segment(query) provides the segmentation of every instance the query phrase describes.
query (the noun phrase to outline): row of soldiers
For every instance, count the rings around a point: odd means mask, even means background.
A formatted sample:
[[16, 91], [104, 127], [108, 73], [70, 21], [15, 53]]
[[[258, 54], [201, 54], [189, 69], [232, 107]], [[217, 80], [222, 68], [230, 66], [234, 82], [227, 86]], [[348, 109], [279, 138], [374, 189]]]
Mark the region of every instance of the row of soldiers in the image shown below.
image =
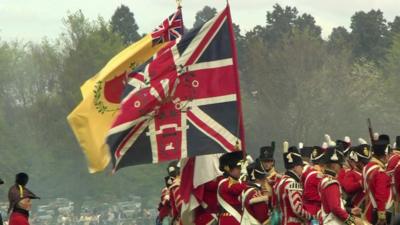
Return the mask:
[[[223, 225], [250, 225], [273, 224], [293, 225], [308, 224], [324, 224], [331, 225], [342, 224], [355, 225], [368, 224], [389, 225], [399, 209], [400, 177], [400, 145], [391, 146], [389, 136], [376, 134], [370, 146], [364, 139], [359, 139], [359, 145], [351, 144], [350, 138], [346, 137], [342, 140], [332, 141], [329, 135], [325, 136], [326, 141], [320, 146], [307, 147], [302, 145], [289, 147], [289, 143], [285, 142], [283, 146], [283, 159], [286, 172], [282, 174], [275, 171], [275, 143], [261, 148], [259, 157], [245, 167], [247, 174], [243, 176], [244, 158], [242, 152], [235, 152], [222, 155], [219, 160], [219, 168], [224, 174], [205, 184], [201, 201], [195, 210], [191, 224], [202, 225], [218, 224]], [[171, 163], [168, 167], [169, 175], [165, 178], [166, 186], [163, 190], [159, 210], [159, 224], [187, 224], [181, 217], [182, 201], [181, 197], [179, 163]], [[400, 143], [400, 135], [395, 142]], [[167, 222], [166, 218], [173, 218]]]

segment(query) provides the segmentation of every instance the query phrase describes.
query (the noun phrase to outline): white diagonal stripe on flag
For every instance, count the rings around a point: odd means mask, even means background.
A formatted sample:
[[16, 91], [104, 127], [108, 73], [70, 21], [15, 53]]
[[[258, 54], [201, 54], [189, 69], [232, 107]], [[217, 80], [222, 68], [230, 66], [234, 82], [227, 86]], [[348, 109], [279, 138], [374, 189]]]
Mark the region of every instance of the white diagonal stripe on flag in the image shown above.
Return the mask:
[[121, 147], [119, 152], [120, 156], [121, 157], [116, 157], [116, 165], [118, 165], [123, 156], [130, 148], [134, 143], [140, 135], [146, 128], [148, 125], [148, 121], [144, 122], [143, 122], [138, 129], [134, 129], [130, 132], [134, 132], [133, 134], [129, 135], [128, 135], [125, 137], [129, 139], [125, 141], [125, 140], [120, 143], [124, 143], [123, 146], [119, 146]]
[[[190, 122], [194, 125], [206, 135], [218, 143], [227, 151], [230, 152], [234, 150], [232, 147], [236, 146], [237, 140], [240, 147], [240, 140], [226, 129], [222, 126], [216, 121], [205, 113], [198, 107], [197, 106], [193, 106], [188, 113], [188, 118]], [[201, 121], [208, 129], [210, 129], [215, 132], [223, 138], [223, 140], [217, 138], [213, 135], [209, 134], [202, 126], [195, 121], [195, 119], [197, 119]], [[227, 145], [221, 142], [223, 141], [227, 142], [232, 146], [225, 146]]]
[[[189, 45], [185, 50], [180, 57], [176, 57], [180, 55], [178, 54], [174, 54], [174, 58], [176, 63], [176, 65], [185, 65], [186, 63], [192, 55], [192, 54], [196, 48], [197, 48], [200, 43], [208, 33], [209, 31], [213, 26], [215, 22], [223, 12], [220, 12], [219, 14], [209, 21], [204, 25], [202, 27], [194, 39], [193, 38]], [[179, 52], [176, 50], [172, 52]], [[173, 48], [177, 48], [175, 45]]]
[[189, 101], [183, 101], [182, 100], [181, 105], [185, 106], [185, 108], [189, 108], [195, 106], [210, 105], [214, 104], [218, 104], [228, 102], [232, 102], [237, 100], [237, 98], [236, 94], [232, 94], [230, 95], [221, 96], [206, 98], [202, 98], [196, 99]]
[[137, 119], [126, 123], [121, 124], [112, 128], [109, 130], [107, 135], [110, 136], [114, 134], [118, 133], [131, 128], [137, 124], [147, 119], [146, 117], [141, 117]]
[[136, 78], [132, 78], [128, 83], [129, 85], [134, 87], [134, 89], [124, 98], [122, 100], [120, 104], [122, 105], [123, 104], [128, 100], [134, 95], [141, 90], [146, 87], [145, 83]]
[[[211, 38], [207, 39], [207, 43], [203, 49], [202, 47], [202, 50], [200, 54], [198, 54], [198, 55], [194, 61], [195, 62], [197, 62], [199, 58], [203, 55], [203, 53], [207, 48], [211, 42], [217, 34], [219, 32], [213, 32]], [[216, 30], [220, 30], [220, 29], [224, 23], [227, 19], [225, 16], [219, 25], [218, 24], [218, 29]]]
[[229, 66], [233, 65], [233, 61], [232, 58], [228, 58], [228, 59], [219, 60], [206, 62], [195, 64], [189, 65], [187, 68], [188, 72], [190, 72], [207, 69], [214, 69]]

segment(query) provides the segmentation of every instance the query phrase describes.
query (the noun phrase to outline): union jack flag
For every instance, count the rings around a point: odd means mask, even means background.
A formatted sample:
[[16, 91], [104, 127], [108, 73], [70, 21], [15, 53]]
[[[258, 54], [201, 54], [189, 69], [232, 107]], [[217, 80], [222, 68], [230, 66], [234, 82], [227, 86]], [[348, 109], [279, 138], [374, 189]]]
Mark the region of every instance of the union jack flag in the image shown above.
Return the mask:
[[113, 158], [114, 170], [131, 165], [154, 163], [207, 154], [231, 152], [244, 147], [244, 137], [237, 66], [236, 50], [229, 8], [228, 5], [225, 10], [202, 26], [195, 29], [183, 36], [181, 40], [171, 42], [156, 55], [147, 64], [140, 67], [129, 75], [129, 79], [122, 98], [120, 113], [109, 132], [107, 139]]
[[174, 40], [180, 37], [183, 33], [183, 26], [182, 13], [180, 9], [177, 9], [179, 10], [175, 13], [171, 15], [160, 24], [151, 34], [153, 41], [153, 45], [154, 45]]

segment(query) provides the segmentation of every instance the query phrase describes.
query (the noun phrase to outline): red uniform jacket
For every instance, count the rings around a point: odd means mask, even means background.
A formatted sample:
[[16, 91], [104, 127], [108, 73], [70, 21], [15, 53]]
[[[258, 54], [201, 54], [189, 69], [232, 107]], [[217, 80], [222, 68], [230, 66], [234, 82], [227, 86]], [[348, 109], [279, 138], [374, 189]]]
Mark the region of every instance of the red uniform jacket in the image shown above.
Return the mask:
[[287, 172], [288, 175], [284, 175], [281, 179], [277, 185], [275, 190], [279, 207], [282, 214], [282, 225], [299, 225], [303, 223], [312, 219], [312, 215], [306, 210], [305, 210], [302, 199], [302, 194], [303, 190], [301, 184], [299, 183], [300, 179], [295, 175], [291, 172]]
[[320, 196], [318, 190], [319, 185], [322, 179], [322, 173], [314, 169], [314, 167], [307, 165], [309, 166], [303, 167], [305, 168], [301, 178], [302, 184], [304, 189], [302, 197], [303, 199], [304, 208], [312, 214], [316, 216], [317, 212], [321, 209], [321, 201]]
[[[282, 175], [276, 172], [275, 168], [272, 168], [270, 172], [268, 173], [270, 174], [267, 178], [267, 180], [270, 186], [275, 190], [278, 184], [282, 177]], [[275, 191], [273, 191], [271, 198], [270, 204], [272, 208], [276, 208], [278, 207], [277, 202], [277, 197], [275, 193]]]
[[321, 182], [319, 188], [320, 193], [321, 197], [322, 209], [322, 225], [328, 222], [332, 219], [337, 219], [343, 222], [347, 220], [350, 216], [348, 212], [345, 210], [344, 203], [341, 196], [341, 188], [339, 182], [333, 177], [328, 175], [324, 175], [324, 177]]
[[159, 211], [158, 219], [159, 218], [161, 222], [165, 217], [170, 216], [171, 211], [170, 202], [169, 191], [167, 187], [166, 187], [162, 189], [161, 197], [161, 201], [160, 201], [158, 209]]
[[9, 219], [9, 225], [29, 225], [29, 215], [28, 213], [16, 212], [12, 212]]
[[256, 185], [249, 186], [243, 193], [242, 199], [243, 203], [244, 211], [242, 222], [247, 222], [247, 224], [267, 224], [269, 217], [268, 196], [262, 195], [261, 186], [254, 184]]
[[180, 221], [182, 202], [180, 190], [180, 179], [178, 176], [173, 182], [169, 189], [170, 202], [171, 208], [171, 214], [175, 221]]
[[202, 198], [202, 202], [200, 202], [200, 206], [195, 209], [195, 221], [194, 221], [196, 225], [207, 225], [216, 220], [219, 209], [217, 198], [217, 194], [218, 186], [219, 182], [223, 179], [223, 176], [219, 176], [221, 177], [217, 177], [215, 180], [205, 183], [203, 189], [204, 192]]
[[394, 170], [397, 165], [400, 161], [400, 151], [394, 150], [393, 154], [390, 156], [387, 164], [387, 171], [390, 172]]
[[354, 169], [350, 169], [352, 170], [347, 170], [343, 177], [338, 177], [338, 179], [337, 179], [341, 186], [343, 190], [347, 195], [347, 201], [351, 201], [347, 203], [352, 207], [350, 208], [357, 207], [361, 207], [361, 206], [365, 199], [365, 194], [363, 186], [362, 177], [362, 173]]
[[277, 172], [274, 167], [267, 173], [269, 173], [269, 177], [268, 175], [267, 180], [271, 187], [273, 187], [276, 183], [282, 176], [278, 173]]
[[386, 170], [388, 174], [392, 179], [391, 181], [392, 185], [392, 190], [395, 196], [399, 199], [400, 191], [400, 151], [396, 150], [394, 150], [394, 152], [390, 157], [388, 161], [387, 170]]
[[246, 183], [242, 183], [230, 177], [221, 180], [218, 186], [218, 194], [217, 196], [219, 204], [223, 210], [219, 217], [219, 225], [239, 225], [241, 220], [242, 212], [242, 205], [240, 199], [243, 189], [244, 191], [247, 187]]
[[363, 183], [365, 192], [368, 196], [366, 211], [366, 217], [369, 222], [373, 222], [373, 209], [376, 209], [379, 213], [383, 213], [392, 206], [392, 198], [391, 181], [390, 177], [386, 174], [384, 164], [377, 159], [372, 157], [371, 161], [363, 168]]

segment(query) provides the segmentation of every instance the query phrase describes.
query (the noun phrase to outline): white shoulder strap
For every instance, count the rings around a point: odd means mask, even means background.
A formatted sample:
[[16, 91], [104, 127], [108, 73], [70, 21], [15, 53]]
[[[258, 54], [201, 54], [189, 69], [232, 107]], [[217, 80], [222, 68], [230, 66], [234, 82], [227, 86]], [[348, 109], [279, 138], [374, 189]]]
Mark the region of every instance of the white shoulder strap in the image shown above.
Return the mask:
[[222, 183], [227, 182], [228, 182], [228, 178], [224, 178], [226, 179], [221, 180], [218, 186], [217, 194], [217, 198], [218, 202], [224, 209], [226, 211], [232, 215], [237, 221], [239, 224], [241, 221], [241, 217], [240, 213], [224, 200], [220, 195], [220, 187]]
[[246, 208], [244, 208], [243, 216], [241, 221], [240, 225], [261, 225], [261, 223], [256, 219], [248, 212]]
[[364, 188], [369, 197], [370, 200], [373, 207], [373, 208], [377, 208], [377, 204], [375, 199], [373, 195], [369, 189], [368, 184], [368, 178], [371, 172], [375, 170], [375, 169], [379, 169], [379, 167], [378, 165], [374, 165], [367, 169], [368, 168], [364, 168], [363, 171], [363, 176]]
[[248, 211], [245, 206], [245, 202], [247, 197], [250, 193], [252, 191], [256, 189], [253, 187], [252, 187], [248, 189], [243, 193], [242, 198], [243, 215], [241, 221], [240, 225], [258, 225], [260, 224]]

